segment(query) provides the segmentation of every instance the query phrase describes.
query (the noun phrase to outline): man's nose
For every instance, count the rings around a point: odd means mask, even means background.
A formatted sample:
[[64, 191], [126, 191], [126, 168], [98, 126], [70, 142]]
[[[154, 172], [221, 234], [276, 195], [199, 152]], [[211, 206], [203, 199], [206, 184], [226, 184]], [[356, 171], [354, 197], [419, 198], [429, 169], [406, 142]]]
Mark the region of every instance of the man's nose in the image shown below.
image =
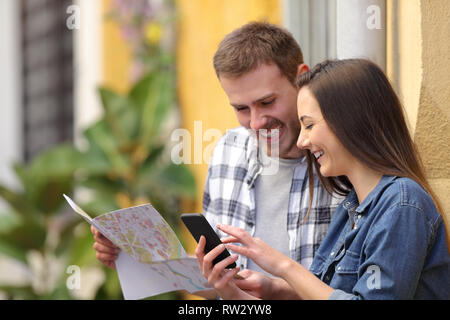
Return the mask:
[[250, 126], [253, 130], [257, 131], [261, 129], [265, 129], [267, 125], [268, 121], [267, 117], [256, 111], [251, 113]]

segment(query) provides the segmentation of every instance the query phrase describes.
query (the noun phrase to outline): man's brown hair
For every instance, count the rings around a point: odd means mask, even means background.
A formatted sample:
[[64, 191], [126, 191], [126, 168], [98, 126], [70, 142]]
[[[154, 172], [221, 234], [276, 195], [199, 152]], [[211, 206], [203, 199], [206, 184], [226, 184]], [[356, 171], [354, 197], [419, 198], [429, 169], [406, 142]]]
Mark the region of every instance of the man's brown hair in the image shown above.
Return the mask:
[[276, 25], [264, 22], [251, 22], [231, 32], [221, 41], [214, 57], [214, 66], [217, 76], [238, 77], [256, 68], [263, 63], [277, 65], [282, 74], [295, 86], [298, 66], [303, 63], [303, 57], [302, 52], [298, 44], [290, 32]]

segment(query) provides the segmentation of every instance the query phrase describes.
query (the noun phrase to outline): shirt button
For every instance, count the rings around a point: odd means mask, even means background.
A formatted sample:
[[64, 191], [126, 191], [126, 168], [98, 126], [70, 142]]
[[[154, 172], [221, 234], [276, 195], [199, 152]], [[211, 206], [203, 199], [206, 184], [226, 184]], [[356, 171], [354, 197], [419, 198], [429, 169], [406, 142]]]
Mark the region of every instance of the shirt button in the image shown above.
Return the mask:
[[337, 270], [341, 270], [341, 266], [338, 266]]
[[334, 251], [330, 253], [330, 256], [334, 256], [335, 252]]
[[361, 214], [360, 214], [356, 217], [359, 219], [361, 219]]

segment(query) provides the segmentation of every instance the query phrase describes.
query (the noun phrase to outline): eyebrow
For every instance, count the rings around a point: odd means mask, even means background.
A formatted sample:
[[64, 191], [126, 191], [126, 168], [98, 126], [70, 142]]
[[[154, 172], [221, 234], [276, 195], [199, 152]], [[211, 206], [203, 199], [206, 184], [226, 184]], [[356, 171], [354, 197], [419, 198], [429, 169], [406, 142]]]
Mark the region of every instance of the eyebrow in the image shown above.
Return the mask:
[[[256, 103], [261, 102], [273, 96], [275, 96], [275, 93], [271, 93], [269, 94], [268, 94], [252, 102], [252, 104]], [[230, 103], [231, 105], [232, 106], [236, 108], [243, 107], [247, 107], [247, 105], [243, 105]]]
[[307, 115], [303, 115], [305, 116], [302, 116], [298, 119], [302, 122], [304, 122], [304, 119], [308, 118], [311, 119], [313, 118]]

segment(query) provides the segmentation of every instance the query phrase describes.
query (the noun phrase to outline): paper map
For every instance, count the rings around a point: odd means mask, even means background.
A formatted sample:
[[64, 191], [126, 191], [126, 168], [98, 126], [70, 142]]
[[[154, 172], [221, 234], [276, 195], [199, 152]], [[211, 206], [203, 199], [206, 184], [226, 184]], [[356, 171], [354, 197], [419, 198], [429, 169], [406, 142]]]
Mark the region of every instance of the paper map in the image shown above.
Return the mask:
[[93, 219], [68, 197], [63, 195], [74, 211], [80, 215], [122, 250], [116, 262], [117, 271], [125, 299], [139, 299], [166, 292], [183, 289], [191, 293], [208, 288], [208, 284], [202, 274], [195, 258], [189, 258], [175, 233], [159, 213], [149, 204], [118, 210], [99, 216]]

